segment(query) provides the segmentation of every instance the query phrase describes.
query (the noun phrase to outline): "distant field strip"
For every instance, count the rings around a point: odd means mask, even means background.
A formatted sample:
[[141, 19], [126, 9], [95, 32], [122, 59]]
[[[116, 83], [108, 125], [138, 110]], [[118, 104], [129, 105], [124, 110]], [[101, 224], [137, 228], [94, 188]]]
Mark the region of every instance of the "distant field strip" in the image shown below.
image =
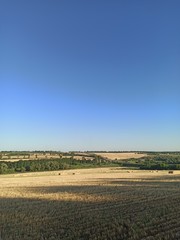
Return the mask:
[[[17, 161], [21, 160], [25, 161], [34, 160], [42, 160], [46, 159], [51, 160], [61, 159], [62, 158], [58, 155], [52, 155], [48, 156], [44, 155], [45, 156], [40, 156], [34, 157], [36, 156], [31, 156], [30, 158], [20, 157], [14, 157], [14, 156], [10, 158], [6, 157], [7, 158], [2, 158], [1, 161], [17, 162]], [[92, 160], [93, 158], [94, 157], [86, 156], [87, 155], [83, 156], [76, 155], [72, 157], [77, 160], [82, 160], [84, 159], [88, 160]], [[70, 158], [73, 156], [69, 155], [66, 155], [61, 157], [65, 158]]]
[[107, 158], [111, 160], [115, 160], [117, 159], [121, 160], [125, 159], [124, 160], [132, 158], [137, 158], [135, 159], [147, 156], [147, 154], [131, 153], [101, 153], [95, 152], [95, 154], [101, 156], [105, 158]]

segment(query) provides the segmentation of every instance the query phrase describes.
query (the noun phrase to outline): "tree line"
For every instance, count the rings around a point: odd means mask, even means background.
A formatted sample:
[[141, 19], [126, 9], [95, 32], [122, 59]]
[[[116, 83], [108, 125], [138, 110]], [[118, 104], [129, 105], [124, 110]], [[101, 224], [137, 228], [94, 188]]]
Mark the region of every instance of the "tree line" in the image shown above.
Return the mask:
[[0, 161], [0, 174], [12, 173], [23, 172], [30, 172], [45, 171], [64, 170], [68, 169], [85, 168], [89, 168], [101, 166], [116, 166], [120, 164], [116, 163], [113, 163], [109, 162], [98, 156], [95, 157], [95, 158], [91, 160], [87, 160], [83, 157], [82, 160], [77, 160], [72, 157], [68, 158], [55, 159], [51, 160], [51, 159], [31, 160], [20, 160], [15, 162], [5, 161]]

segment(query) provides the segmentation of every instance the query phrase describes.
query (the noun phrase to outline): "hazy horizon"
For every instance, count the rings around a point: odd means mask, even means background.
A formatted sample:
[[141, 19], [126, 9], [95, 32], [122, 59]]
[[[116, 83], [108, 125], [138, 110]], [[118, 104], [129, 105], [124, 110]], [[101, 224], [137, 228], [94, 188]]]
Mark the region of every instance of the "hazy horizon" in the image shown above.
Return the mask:
[[33, 150], [86, 151], [90, 150], [119, 151], [180, 151], [180, 48], [180, 2], [176, 0], [172, 1], [87, 1], [55, 1], [39, 0], [35, 1], [11, 0], [2, 0], [0, 4], [0, 36], [0, 90], [0, 151], [7, 150]]
[[83, 149], [82, 150], [72, 149], [60, 150], [62, 149], [43, 149], [43, 148], [41, 149], [10, 149], [6, 149], [2, 150], [1, 148], [0, 152], [52, 152], [50, 151], [55, 152], [86, 152], [180, 152], [180, 150], [167, 150], [169, 149], [163, 150], [155, 150], [151, 149], [147, 150], [148, 149], [141, 150], [143, 149], [136, 150], [138, 149], [131, 150], [125, 149], [127, 150], [110, 149], [112, 150], [95, 149], [91, 149], [87, 150]]

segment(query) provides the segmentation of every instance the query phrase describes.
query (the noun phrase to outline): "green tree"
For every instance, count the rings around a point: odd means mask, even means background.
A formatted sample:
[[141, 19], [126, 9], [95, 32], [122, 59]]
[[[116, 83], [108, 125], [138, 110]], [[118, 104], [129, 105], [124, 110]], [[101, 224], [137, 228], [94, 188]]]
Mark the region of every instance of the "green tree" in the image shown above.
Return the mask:
[[1, 163], [0, 166], [0, 174], [6, 173], [8, 169], [8, 168], [7, 164], [3, 163]]

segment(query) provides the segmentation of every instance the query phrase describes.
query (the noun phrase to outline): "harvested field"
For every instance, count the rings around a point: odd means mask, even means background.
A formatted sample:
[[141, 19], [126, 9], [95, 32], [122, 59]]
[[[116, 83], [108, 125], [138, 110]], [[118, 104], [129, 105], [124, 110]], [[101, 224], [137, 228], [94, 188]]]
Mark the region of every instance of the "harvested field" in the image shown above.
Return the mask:
[[68, 239], [66, 240], [75, 239], [99, 239], [104, 240], [108, 239], [147, 240], [165, 240], [180, 239], [180, 207], [179, 203], [180, 199], [180, 171], [174, 171], [174, 173], [169, 175], [167, 171], [129, 171], [119, 168], [101, 168], [97, 169], [71, 170], [53, 172], [31, 173], [8, 175], [0, 175], [0, 235], [3, 240], [17, 240]]
[[96, 153], [95, 151], [95, 154], [111, 160], [124, 160], [132, 158], [136, 158], [135, 159], [147, 156], [147, 154], [131, 153], [133, 152], [127, 153]]
[[[62, 158], [58, 155], [46, 155], [42, 156], [38, 156], [36, 157], [32, 156], [29, 158], [18, 157], [8, 158], [9, 157], [1, 159], [1, 161], [14, 162], [16, 162], [20, 160], [26, 161], [33, 160], [40, 160], [47, 159], [51, 160], [56, 159], [60, 159]], [[72, 157], [77, 160], [82, 160], [84, 159], [89, 160], [93, 160], [93, 157], [91, 157], [86, 155], [82, 156], [80, 155], [76, 155]], [[73, 156], [69, 155], [66, 155], [61, 157], [65, 158], [70, 158]]]

